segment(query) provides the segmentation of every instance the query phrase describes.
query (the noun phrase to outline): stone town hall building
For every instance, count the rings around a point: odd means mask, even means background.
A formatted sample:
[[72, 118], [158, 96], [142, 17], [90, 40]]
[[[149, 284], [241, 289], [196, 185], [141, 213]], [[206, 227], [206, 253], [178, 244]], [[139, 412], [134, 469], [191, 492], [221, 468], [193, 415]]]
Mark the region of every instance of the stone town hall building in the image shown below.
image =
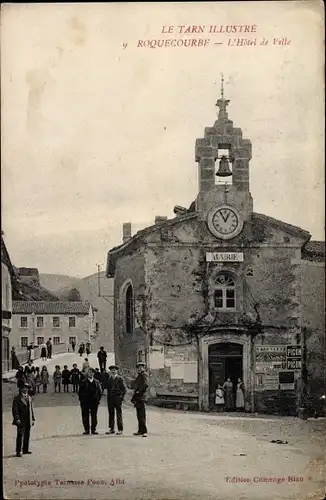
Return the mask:
[[[304, 278], [311, 288], [319, 287], [319, 292], [309, 306], [323, 308], [323, 242], [309, 242], [310, 234], [305, 230], [253, 211], [253, 201], [250, 191], [249, 167], [252, 154], [251, 142], [243, 137], [242, 129], [234, 127], [227, 113], [228, 100], [223, 95], [217, 102], [219, 113], [213, 127], [205, 127], [204, 138], [196, 140], [195, 159], [198, 164], [199, 193], [189, 209], [175, 206], [176, 218], [156, 217], [155, 224], [131, 236], [131, 223], [123, 224], [123, 243], [108, 252], [107, 277], [114, 277], [115, 347], [117, 361], [125, 370], [132, 369], [137, 359], [144, 359], [149, 366], [152, 396], [161, 392], [198, 395], [199, 409], [206, 410], [214, 408], [214, 389], [229, 376], [236, 384], [238, 377], [244, 381], [246, 410], [276, 412], [285, 408], [293, 414], [300, 401], [303, 344], [307, 343], [304, 326], [313, 326], [323, 332], [321, 324], [303, 323]], [[321, 359], [314, 369], [320, 378]], [[226, 177], [231, 183], [219, 183], [215, 180]], [[315, 274], [311, 279], [310, 268]], [[305, 258], [309, 266], [304, 268]]]

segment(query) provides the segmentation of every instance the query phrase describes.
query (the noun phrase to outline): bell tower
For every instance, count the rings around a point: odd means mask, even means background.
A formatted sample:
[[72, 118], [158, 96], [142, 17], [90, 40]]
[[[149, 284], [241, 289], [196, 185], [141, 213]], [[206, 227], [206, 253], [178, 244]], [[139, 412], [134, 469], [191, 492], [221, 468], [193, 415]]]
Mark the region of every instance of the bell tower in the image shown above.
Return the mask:
[[230, 101], [224, 97], [224, 79], [222, 73], [221, 90], [221, 97], [217, 100], [218, 116], [213, 127], [205, 127], [204, 138], [196, 139], [195, 152], [195, 159], [198, 165], [199, 192], [196, 201], [196, 209], [199, 214], [200, 219], [205, 220], [213, 208], [225, 204], [230, 205], [236, 208], [244, 221], [248, 219], [253, 210], [253, 203], [249, 188], [249, 163], [251, 159], [251, 141], [242, 137], [242, 129], [233, 127], [233, 121], [229, 120], [227, 109]]

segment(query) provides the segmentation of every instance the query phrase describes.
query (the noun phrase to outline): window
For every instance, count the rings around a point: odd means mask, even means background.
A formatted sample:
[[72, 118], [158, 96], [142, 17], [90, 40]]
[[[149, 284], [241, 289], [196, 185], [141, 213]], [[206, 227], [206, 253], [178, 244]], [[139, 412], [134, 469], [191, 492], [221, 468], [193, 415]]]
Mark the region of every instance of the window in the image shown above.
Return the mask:
[[76, 325], [76, 318], [74, 317], [69, 317], [69, 327], [75, 327]]
[[26, 336], [22, 336], [20, 340], [21, 340], [20, 344], [21, 348], [27, 348], [28, 344], [28, 337]]
[[225, 273], [226, 274], [220, 274], [217, 278], [216, 282], [216, 286], [214, 295], [215, 307], [225, 309], [235, 309], [236, 301], [236, 296], [235, 283], [233, 278], [229, 275]]
[[44, 318], [42, 317], [37, 317], [36, 322], [36, 327], [39, 328], [44, 328]]
[[96, 322], [96, 333], [100, 332], [99, 331], [99, 324], [100, 323]]
[[53, 328], [60, 328], [60, 318], [58, 317], [53, 317]]
[[20, 324], [21, 328], [28, 328], [28, 318], [24, 316], [20, 318]]
[[133, 290], [131, 285], [129, 285], [126, 291], [126, 306], [125, 310], [126, 314], [125, 316], [126, 324], [126, 333], [131, 333], [133, 330]]
[[53, 345], [58, 345], [60, 342], [60, 337], [58, 336], [54, 336], [53, 339]]
[[44, 343], [44, 337], [37, 337], [37, 345], [40, 345]]
[[72, 344], [74, 341], [76, 345], [76, 336], [70, 336], [69, 339], [69, 345], [73, 345]]

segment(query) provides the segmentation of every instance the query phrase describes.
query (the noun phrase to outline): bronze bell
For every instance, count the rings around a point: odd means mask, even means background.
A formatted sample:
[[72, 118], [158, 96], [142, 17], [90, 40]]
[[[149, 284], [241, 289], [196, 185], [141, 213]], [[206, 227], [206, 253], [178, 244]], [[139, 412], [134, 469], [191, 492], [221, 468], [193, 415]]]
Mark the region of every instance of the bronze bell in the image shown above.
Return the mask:
[[222, 156], [222, 157], [219, 164], [219, 168], [216, 174], [216, 176], [224, 177], [233, 175], [229, 167], [229, 161], [227, 157], [226, 156]]

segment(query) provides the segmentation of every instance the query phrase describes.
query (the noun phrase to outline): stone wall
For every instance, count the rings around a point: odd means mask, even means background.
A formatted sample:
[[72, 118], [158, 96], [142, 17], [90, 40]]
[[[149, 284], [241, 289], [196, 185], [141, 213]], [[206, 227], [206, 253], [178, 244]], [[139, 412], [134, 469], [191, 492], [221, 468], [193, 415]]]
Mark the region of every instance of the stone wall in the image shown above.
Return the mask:
[[326, 351], [325, 338], [325, 268], [323, 263], [302, 261], [301, 267], [302, 285], [302, 325], [306, 327], [307, 337], [307, 360], [308, 376], [309, 392], [317, 396], [321, 391], [325, 391], [326, 362], [325, 349]]
[[114, 284], [115, 305], [114, 308], [114, 338], [116, 363], [123, 367], [124, 373], [127, 377], [129, 372], [133, 372], [135, 364], [137, 360], [137, 351], [143, 349], [145, 345], [145, 336], [135, 317], [135, 330], [131, 333], [126, 333], [125, 324], [125, 292], [129, 283], [132, 283], [134, 302], [136, 306], [139, 294], [144, 293], [144, 285], [145, 281], [144, 268], [144, 259], [143, 250], [141, 247], [138, 252], [124, 256], [118, 261], [115, 273]]

